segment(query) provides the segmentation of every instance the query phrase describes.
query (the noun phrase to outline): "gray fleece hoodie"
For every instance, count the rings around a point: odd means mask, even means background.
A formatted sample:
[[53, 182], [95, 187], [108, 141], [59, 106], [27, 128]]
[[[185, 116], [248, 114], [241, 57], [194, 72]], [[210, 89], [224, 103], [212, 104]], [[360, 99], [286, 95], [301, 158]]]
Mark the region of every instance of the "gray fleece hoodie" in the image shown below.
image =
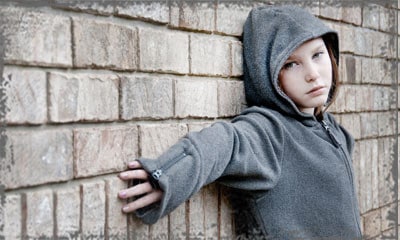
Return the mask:
[[243, 40], [244, 50], [244, 79], [246, 96], [249, 107], [230, 122], [218, 122], [199, 132], [189, 133], [176, 144], [156, 159], [139, 158], [144, 168], [164, 192], [162, 201], [149, 207], [137, 211], [137, 215], [146, 223], [152, 224], [176, 208], [207, 184], [216, 181], [232, 188], [232, 201], [238, 214], [236, 218], [236, 228], [240, 237], [250, 239], [361, 239], [359, 213], [354, 185], [351, 157], [354, 141], [347, 131], [340, 126], [329, 113], [324, 113], [324, 121], [318, 120], [314, 116], [300, 112], [296, 106], [278, 87], [278, 73], [285, 61], [296, 48], [307, 40], [322, 36], [334, 46], [334, 55], [338, 58], [338, 39], [336, 33], [327, 27], [319, 20], [300, 8], [288, 6], [282, 7], [259, 7], [251, 11], [244, 26]]

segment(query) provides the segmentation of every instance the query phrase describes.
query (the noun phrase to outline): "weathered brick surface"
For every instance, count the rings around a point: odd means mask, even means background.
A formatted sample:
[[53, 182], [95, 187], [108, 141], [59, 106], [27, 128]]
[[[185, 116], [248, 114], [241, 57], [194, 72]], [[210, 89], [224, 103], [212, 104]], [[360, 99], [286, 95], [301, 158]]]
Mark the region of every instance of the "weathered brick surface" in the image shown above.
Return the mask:
[[193, 196], [192, 196], [188, 202], [189, 214], [189, 234], [188, 234], [190, 239], [199, 239], [204, 238], [206, 232], [205, 231], [205, 221], [207, 221], [205, 217], [205, 208], [207, 203], [205, 202], [204, 195], [204, 191], [202, 190]]
[[189, 80], [185, 80], [177, 80], [175, 84], [175, 112], [176, 116], [182, 118], [191, 116], [194, 117], [217, 117], [218, 111], [217, 94], [217, 82], [213, 80], [199, 80], [195, 79]]
[[244, 92], [244, 87], [242, 81], [218, 81], [218, 116], [234, 116], [239, 114], [246, 106], [246, 102]]
[[171, 32], [144, 28], [139, 30], [140, 66], [140, 70], [149, 71], [156, 71], [178, 73], [184, 74], [189, 72], [189, 38], [188, 34], [177, 32]]
[[74, 177], [84, 177], [97, 175], [107, 173], [121, 171], [125, 169], [128, 162], [136, 159], [138, 154], [137, 139], [138, 139], [137, 127], [107, 127], [103, 128], [79, 129], [74, 129]]
[[342, 12], [342, 20], [345, 22], [351, 23], [357, 25], [361, 25], [362, 21], [362, 7], [359, 5], [355, 5], [351, 6], [347, 6], [343, 7]]
[[56, 232], [56, 236], [60, 238], [70, 239], [74, 239], [78, 238], [80, 229], [80, 212], [81, 199], [80, 190], [79, 186], [69, 186], [56, 190], [54, 194], [55, 202], [55, 214]]
[[169, 7], [166, 1], [145, 1], [127, 0], [129, 1], [124, 1], [119, 4], [115, 7], [117, 17], [118, 16], [133, 18], [148, 21], [152, 21], [160, 23], [169, 23]]
[[105, 215], [106, 211], [105, 200], [105, 186], [104, 182], [95, 182], [85, 183], [81, 185], [82, 202], [81, 219], [81, 235], [83, 239], [104, 239], [105, 231], [105, 221], [106, 217]]
[[[352, 30], [348, 30], [353, 32], [351, 36], [347, 36], [348, 32], [344, 31], [341, 32], [342, 37], [341, 40], [341, 45], [346, 44], [343, 46], [348, 46], [348, 51], [353, 52], [358, 55], [367, 56], [372, 56], [373, 54], [373, 45], [375, 41], [379, 41], [378, 39], [374, 38], [376, 35], [372, 30], [364, 28], [355, 28]], [[343, 40], [351, 41], [350, 40], [353, 42], [347, 42]]]
[[393, 204], [387, 205], [381, 208], [381, 230], [384, 231], [385, 231], [396, 226], [397, 218], [396, 212], [397, 204], [395, 203], [391, 203]]
[[363, 9], [363, 21], [362, 26], [364, 27], [376, 29], [379, 29], [380, 21], [380, 9], [381, 7], [379, 5], [370, 3], [371, 4], [366, 4]]
[[341, 115], [341, 125], [343, 125], [351, 134], [355, 139], [358, 139], [362, 136], [361, 135], [360, 116], [357, 114], [343, 114], [345, 115]]
[[124, 26], [106, 22], [81, 18], [73, 18], [74, 57], [74, 66], [79, 67], [102, 67], [116, 69], [137, 69], [137, 29], [129, 26]]
[[91, 14], [108, 15], [112, 14], [114, 11], [114, 7], [111, 3], [111, 2], [106, 0], [94, 1], [86, 1], [88, 2], [80, 1], [76, 2], [72, 1], [54, 0], [52, 3], [52, 7], [57, 8], [82, 12], [86, 12]]
[[173, 117], [174, 113], [173, 92], [173, 80], [169, 78], [157, 78], [150, 76], [121, 76], [121, 97], [120, 106], [122, 119], [127, 120], [137, 118], [168, 118]]
[[47, 121], [47, 104], [46, 81], [46, 72], [35, 70], [12, 67], [6, 67], [3, 70], [3, 77], [5, 82], [4, 87], [6, 99], [6, 106], [8, 110], [6, 113], [6, 122], [12, 124], [40, 124]]
[[184, 28], [212, 32], [215, 28], [215, 5], [213, 2], [189, 1], [183, 1], [179, 3], [172, 3], [170, 6], [171, 11], [170, 14], [170, 25], [174, 27]]
[[51, 190], [46, 189], [46, 190], [35, 191], [26, 193], [26, 232], [28, 239], [37, 239], [40, 237], [49, 239], [53, 238], [53, 224], [54, 226], [53, 211], [54, 208], [53, 203], [53, 194]]
[[399, 180], [395, 178], [394, 174], [395, 172], [394, 166], [395, 166], [394, 162], [396, 158], [394, 156], [394, 149], [395, 145], [394, 138], [386, 137], [387, 138], [382, 138], [378, 140], [378, 152], [379, 164], [378, 162], [379, 168], [379, 200], [380, 206], [386, 205], [395, 201], [395, 182]]
[[232, 41], [231, 44], [231, 51], [232, 63], [230, 76], [241, 76], [243, 73], [243, 48], [241, 42], [237, 41]]
[[4, 60], [11, 63], [22, 63], [31, 65], [54, 66], [72, 66], [71, 34], [70, 27], [71, 29], [70, 19], [65, 16], [49, 14], [38, 11], [33, 11], [31, 9], [8, 7], [3, 7], [0, 11], [0, 16], [6, 24], [2, 27], [5, 38], [5, 51]]
[[242, 35], [243, 29], [243, 25], [252, 6], [248, 4], [242, 3], [236, 4], [238, 3], [233, 3], [225, 2], [221, 1], [218, 5], [216, 11], [216, 31], [222, 33], [238, 36]]
[[0, 216], [0, 238], [5, 239], [22, 239], [22, 215], [21, 200], [21, 196], [17, 194], [8, 194], [4, 196], [3, 201], [1, 204], [0, 214], [3, 213]]
[[221, 191], [220, 198], [220, 233], [221, 239], [233, 239], [234, 237], [234, 229], [233, 222], [231, 221], [233, 217], [233, 212], [228, 197], [227, 198], [229, 189], [228, 191], [226, 188], [221, 188], [220, 191]]
[[368, 141], [364, 140], [365, 141], [360, 141], [360, 147], [359, 151], [360, 157], [360, 162], [359, 167], [360, 171], [359, 175], [360, 183], [360, 200], [359, 198], [360, 204], [360, 211], [362, 214], [372, 209], [372, 187], [371, 189], [372, 181], [372, 174], [371, 170], [372, 165], [371, 156], [370, 146]]
[[86, 74], [74, 74], [52, 73], [49, 76], [49, 82], [48, 86], [49, 94], [49, 117], [51, 122], [68, 122], [84, 120], [87, 121], [109, 121], [118, 119], [118, 77], [114, 75]]
[[363, 138], [370, 137], [374, 137], [378, 136], [378, 123], [377, 114], [375, 113], [362, 113], [360, 114], [361, 132], [361, 137]]
[[126, 183], [115, 176], [115, 177], [106, 180], [106, 204], [107, 202], [106, 211], [106, 218], [107, 216], [106, 223], [107, 223], [106, 228], [106, 234], [105, 239], [128, 239], [127, 232], [127, 218], [132, 216], [124, 214], [121, 210], [123, 206], [126, 202], [119, 199], [117, 195], [119, 191], [126, 188]]
[[[205, 238], [207, 239], [211, 239], [216, 236], [218, 235], [218, 211], [216, 211], [218, 208], [219, 203], [218, 190], [219, 190], [217, 185], [215, 184], [210, 184], [205, 187], [202, 191], [203, 191], [204, 197], [203, 195], [205, 206], [204, 212], [205, 226]], [[222, 225], [225, 223], [221, 222], [220, 224]]]
[[211, 75], [228, 76], [230, 73], [231, 61], [230, 42], [220, 38], [204, 36], [192, 34], [190, 37], [190, 68], [192, 74], [201, 75]]
[[380, 212], [379, 210], [375, 210], [365, 215], [364, 220], [364, 234], [366, 238], [371, 237], [373, 237], [379, 235], [381, 230], [381, 217]]
[[52, 130], [29, 130], [7, 129], [6, 133], [5, 154], [5, 158], [0, 166], [0, 182], [4, 185], [6, 189], [11, 188], [15, 188], [25, 186], [31, 186], [46, 183], [62, 181], [72, 179], [72, 135], [70, 131], [62, 129]]

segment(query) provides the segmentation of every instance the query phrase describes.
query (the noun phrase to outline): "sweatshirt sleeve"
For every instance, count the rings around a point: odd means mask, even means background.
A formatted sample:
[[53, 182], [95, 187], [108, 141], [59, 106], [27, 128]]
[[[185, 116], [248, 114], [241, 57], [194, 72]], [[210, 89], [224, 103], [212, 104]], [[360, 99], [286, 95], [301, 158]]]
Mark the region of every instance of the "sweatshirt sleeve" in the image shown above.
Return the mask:
[[283, 134], [280, 128], [271, 124], [260, 124], [256, 117], [238, 116], [232, 123], [224, 122], [219, 122], [198, 132], [192, 132], [188, 134], [156, 159], [139, 158], [139, 161], [147, 172], [156, 179], [164, 194], [161, 202], [149, 208], [139, 209], [135, 214], [147, 224], [153, 224], [160, 218], [166, 215], [206, 185], [217, 180], [221, 183], [234, 188], [246, 190], [266, 190], [271, 188], [276, 184], [281, 172], [280, 164], [283, 145]]

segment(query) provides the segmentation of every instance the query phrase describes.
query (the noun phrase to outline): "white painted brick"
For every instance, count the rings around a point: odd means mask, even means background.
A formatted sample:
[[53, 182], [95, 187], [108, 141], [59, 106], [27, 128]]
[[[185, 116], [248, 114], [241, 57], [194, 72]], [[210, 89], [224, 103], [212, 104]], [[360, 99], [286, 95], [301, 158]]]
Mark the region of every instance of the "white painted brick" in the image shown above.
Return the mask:
[[64, 188], [57, 189], [54, 196], [55, 196], [56, 206], [55, 204], [56, 230], [56, 237], [70, 239], [78, 238], [80, 229], [80, 205], [81, 201], [80, 196], [80, 190], [78, 186], [72, 186]]
[[111, 23], [89, 19], [79, 18], [73, 18], [74, 45], [74, 65], [78, 67], [90, 67], [94, 66], [115, 69], [132, 70], [137, 68], [138, 59], [137, 58], [137, 29], [133, 27], [118, 25]]
[[156, 71], [178, 73], [184, 74], [189, 72], [189, 38], [187, 34], [179, 32], [171, 32], [149, 29], [140, 29], [139, 32], [140, 60], [140, 69], [146, 71]]
[[40, 131], [31, 130], [7, 129], [6, 134], [7, 141], [5, 145], [5, 158], [0, 166], [0, 181], [6, 188], [15, 188], [25, 186], [29, 186], [72, 179], [72, 135], [70, 131], [62, 129], [50, 130], [41, 129]]
[[54, 207], [53, 204], [53, 195], [51, 190], [47, 189], [33, 192], [26, 192], [26, 227], [27, 235], [28, 239], [37, 239], [40, 237], [49, 239], [53, 238], [53, 223], [54, 225], [53, 212]]
[[167, 1], [147, 1], [127, 0], [129, 1], [124, 1], [120, 3], [115, 7], [117, 16], [121, 16], [126, 17], [149, 21], [161, 23], [168, 23], [169, 19], [169, 6], [167, 5]]
[[231, 73], [230, 68], [232, 59], [230, 51], [229, 41], [223, 40], [221, 38], [191, 34], [190, 39], [190, 56], [191, 60], [190, 63], [191, 74], [202, 75], [212, 75], [227, 76]]
[[0, 206], [1, 206], [0, 213], [0, 226], [2, 226], [0, 229], [0, 238], [5, 237], [2, 239], [22, 239], [22, 217], [21, 200], [21, 196], [17, 194], [7, 194], [2, 196], [3, 197], [3, 201]]
[[6, 100], [6, 122], [16, 124], [39, 124], [47, 122], [47, 104], [46, 81], [46, 72], [35, 70], [13, 67], [5, 67], [3, 70], [4, 85]]
[[121, 119], [128, 120], [135, 118], [154, 118], [158, 119], [163, 118], [171, 118], [174, 114], [173, 91], [173, 80], [166, 78], [158, 78], [150, 76], [123, 76], [121, 79]]
[[49, 14], [38, 11], [33, 11], [29, 9], [10, 7], [3, 7], [0, 11], [0, 17], [4, 20], [3, 33], [5, 37], [5, 53], [4, 60], [8, 62], [17, 63], [22, 63], [31, 65], [54, 66], [72, 66], [71, 31], [71, 26], [70, 19], [65, 16]]
[[232, 3], [220, 1], [217, 6], [216, 30], [218, 32], [223, 33], [231, 35], [240, 36], [243, 31], [243, 26], [246, 19], [252, 7], [248, 4], [242, 3]]
[[85, 74], [73, 74], [51, 73], [49, 77], [49, 117], [52, 122], [64, 122], [79, 121], [83, 120], [88, 121], [110, 121], [118, 119], [118, 83], [119, 81], [117, 76], [113, 75]]
[[137, 158], [138, 152], [138, 148], [137, 144], [138, 134], [136, 126], [132, 127], [110, 127], [86, 129], [74, 129], [74, 173], [75, 177], [81, 177], [92, 176], [107, 173], [115, 172], [124, 170], [128, 162]]
[[209, 1], [198, 2], [192, 1], [185, 1], [180, 4], [171, 4], [170, 25], [174, 27], [184, 28], [212, 32], [215, 28], [215, 7], [213, 3]]
[[196, 80], [177, 80], [175, 86], [175, 113], [177, 117], [185, 118], [186, 117], [217, 117], [218, 113], [217, 92], [217, 82], [212, 80], [207, 81], [205, 80]]
[[218, 115], [221, 116], [234, 116], [240, 114], [242, 110], [246, 107], [246, 103], [244, 91], [244, 86], [242, 81], [234, 81], [230, 80], [228, 81], [218, 81], [218, 110], [219, 108]]
[[82, 199], [83, 203], [82, 204], [81, 229], [82, 239], [104, 239], [105, 223], [105, 186], [104, 182], [92, 182], [88, 183], [81, 184]]

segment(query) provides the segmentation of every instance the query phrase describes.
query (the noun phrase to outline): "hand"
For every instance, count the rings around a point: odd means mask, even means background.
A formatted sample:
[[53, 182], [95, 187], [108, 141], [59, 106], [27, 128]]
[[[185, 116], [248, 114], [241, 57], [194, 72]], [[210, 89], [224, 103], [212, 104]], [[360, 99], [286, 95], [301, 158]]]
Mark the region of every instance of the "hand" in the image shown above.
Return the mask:
[[122, 190], [118, 193], [118, 197], [122, 199], [126, 199], [132, 197], [136, 197], [144, 195], [123, 206], [122, 211], [125, 213], [129, 213], [159, 201], [162, 199], [163, 192], [158, 189], [154, 189], [148, 180], [148, 175], [146, 171], [142, 168], [141, 164], [137, 161], [133, 161], [128, 164], [128, 167], [133, 170], [128, 170], [120, 173], [119, 176], [120, 179], [126, 181], [138, 179], [143, 181], [143, 182], [129, 188]]

